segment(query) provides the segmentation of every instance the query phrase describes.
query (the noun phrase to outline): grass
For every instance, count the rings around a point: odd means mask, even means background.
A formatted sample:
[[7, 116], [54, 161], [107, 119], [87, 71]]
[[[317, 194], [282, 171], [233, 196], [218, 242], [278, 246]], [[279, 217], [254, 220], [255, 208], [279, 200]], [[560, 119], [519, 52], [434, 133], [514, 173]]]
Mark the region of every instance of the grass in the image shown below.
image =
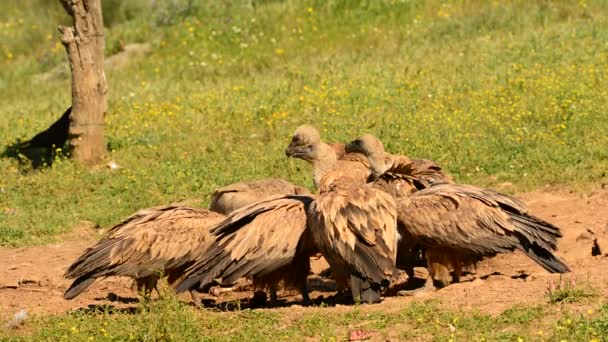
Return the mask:
[[[46, 170], [25, 173], [14, 159], [0, 157], [0, 244], [14, 246], [41, 244], [60, 239], [82, 219], [107, 227], [139, 208], [191, 197], [204, 206], [213, 188], [232, 182], [274, 176], [310, 186], [310, 170], [300, 162], [286, 159], [282, 153], [294, 128], [303, 123], [316, 123], [327, 141], [347, 141], [367, 131], [379, 135], [392, 152], [436, 160], [460, 182], [494, 187], [504, 183], [514, 183], [507, 191], [528, 191], [547, 184], [583, 188], [608, 180], [607, 93], [608, 52], [606, 28], [608, 3], [604, 1], [555, 2], [537, 1], [378, 1], [357, 3], [347, 1], [211, 2], [185, 1], [163, 2], [136, 1], [107, 8], [107, 54], [116, 53], [124, 43], [149, 42], [153, 51], [121, 68], [107, 67], [110, 91], [106, 133], [110, 151], [108, 158], [123, 167], [118, 172], [103, 168], [87, 171], [61, 158]], [[43, 83], [38, 78], [64, 61], [65, 53], [58, 43], [55, 25], [67, 20], [57, 4], [40, 0], [2, 2], [0, 9], [0, 90], [3, 94], [3, 105], [0, 109], [0, 146], [6, 146], [18, 139], [26, 139], [53, 122], [70, 103], [69, 74], [53, 74]]]
[[207, 310], [197, 310], [169, 296], [162, 300], [140, 304], [133, 313], [113, 309], [71, 313], [55, 316], [35, 316], [16, 329], [0, 332], [0, 338], [28, 341], [49, 341], [64, 340], [85, 341], [89, 340], [102, 341], [130, 340], [145, 341], [223, 341], [308, 340], [337, 341], [346, 339], [350, 332], [361, 329], [376, 339], [451, 341], [535, 341], [539, 340], [560, 341], [604, 341], [608, 335], [608, 306], [601, 305], [581, 313], [572, 308], [565, 307], [557, 311], [550, 305], [530, 306], [516, 306], [496, 316], [473, 311], [446, 310], [436, 301], [415, 302], [400, 309], [386, 312], [373, 310], [374, 307], [331, 308], [281, 311], [260, 310], [256, 311], [218, 312]]
[[600, 296], [599, 295], [598, 291], [587, 283], [579, 284], [576, 283], [576, 278], [571, 277], [568, 281], [561, 277], [557, 283], [551, 283], [548, 288], [546, 294], [548, 298], [548, 302], [552, 304], [561, 303], [576, 303], [587, 302]]

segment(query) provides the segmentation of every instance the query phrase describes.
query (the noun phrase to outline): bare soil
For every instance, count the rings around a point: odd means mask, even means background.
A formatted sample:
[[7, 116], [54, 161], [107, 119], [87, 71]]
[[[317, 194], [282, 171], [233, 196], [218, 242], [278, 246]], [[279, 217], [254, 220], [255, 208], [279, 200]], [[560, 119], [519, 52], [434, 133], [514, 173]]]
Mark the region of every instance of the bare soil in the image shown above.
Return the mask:
[[[95, 242], [96, 234], [93, 228], [78, 227], [68, 239], [61, 243], [44, 246], [21, 248], [0, 248], [0, 320], [5, 321], [22, 309], [34, 314], [59, 313], [108, 305], [118, 308], [135, 307], [138, 298], [129, 278], [111, 278], [99, 280], [80, 296], [72, 300], [64, 300], [62, 294], [71, 282], [62, 277], [67, 267], [81, 254], [84, 249]], [[604, 298], [608, 297], [608, 215], [608, 190], [599, 190], [585, 194], [573, 193], [557, 190], [547, 190], [518, 195], [530, 206], [531, 213], [562, 227], [564, 235], [557, 254], [567, 262], [574, 272], [562, 276], [564, 281], [590, 285], [599, 291]], [[546, 302], [546, 292], [551, 283], [559, 283], [560, 275], [549, 274], [521, 253], [516, 252], [483, 261], [472, 274], [467, 275], [461, 283], [452, 285], [440, 290], [407, 297], [387, 297], [381, 304], [368, 306], [367, 310], [396, 311], [413, 301], [422, 299], [437, 298], [447, 308], [470, 310], [475, 309], [492, 314], [497, 314], [517, 304], [532, 304]], [[203, 295], [205, 304], [228, 308], [238, 298], [247, 306], [252, 293], [247, 290], [221, 294], [219, 298]], [[333, 305], [332, 283], [316, 276], [311, 279], [312, 295], [316, 303], [325, 301]], [[270, 310], [284, 311], [297, 316], [311, 309], [298, 306], [300, 298], [296, 293], [288, 292], [281, 299], [282, 307]], [[313, 262], [313, 272], [320, 273], [326, 264], [320, 259]], [[595, 239], [603, 255], [591, 255]], [[188, 302], [190, 297], [184, 294], [183, 299]], [[338, 305], [337, 310], [346, 306]]]

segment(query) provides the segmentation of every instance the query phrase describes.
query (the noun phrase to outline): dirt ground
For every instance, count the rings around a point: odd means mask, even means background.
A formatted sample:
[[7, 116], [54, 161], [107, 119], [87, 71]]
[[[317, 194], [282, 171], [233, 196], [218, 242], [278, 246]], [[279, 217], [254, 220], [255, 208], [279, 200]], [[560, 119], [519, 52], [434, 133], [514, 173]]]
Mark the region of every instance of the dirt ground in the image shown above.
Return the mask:
[[[62, 294], [71, 281], [61, 278], [65, 270], [80, 254], [84, 249], [95, 242], [95, 231], [91, 228], [76, 228], [73, 234], [64, 242], [45, 246], [21, 248], [0, 248], [0, 320], [5, 321], [22, 309], [34, 314], [55, 313], [106, 305], [122, 308], [136, 306], [137, 294], [131, 287], [131, 279], [113, 278], [99, 280], [80, 296], [70, 301], [63, 299]], [[602, 189], [586, 194], [572, 193], [556, 190], [540, 191], [518, 195], [530, 206], [531, 213], [562, 227], [564, 235], [558, 254], [572, 269], [573, 273], [562, 276], [565, 281], [576, 281], [578, 285], [587, 283], [600, 291], [604, 297], [608, 296], [608, 215], [608, 189]], [[438, 298], [444, 307], [468, 310], [477, 309], [493, 314], [497, 314], [519, 303], [532, 304], [546, 301], [545, 293], [551, 282], [559, 282], [561, 276], [548, 273], [522, 254], [518, 252], [499, 256], [480, 263], [475, 273], [467, 275], [461, 283], [452, 285], [435, 292], [406, 297], [387, 297], [381, 304], [369, 306], [369, 310], [396, 311], [414, 300]], [[298, 306], [300, 297], [295, 294], [287, 294], [282, 298], [282, 304], [290, 308], [278, 308], [273, 310], [305, 311], [310, 309]], [[226, 305], [236, 299], [250, 298], [250, 292], [242, 291], [220, 295], [216, 302]], [[323, 282], [317, 277], [310, 286], [317, 289], [310, 294], [318, 303], [334, 294], [325, 292], [319, 284]], [[602, 250], [601, 256], [591, 256], [595, 238]], [[314, 262], [314, 271], [323, 270], [323, 259]], [[212, 302], [211, 297], [207, 296], [206, 303]], [[188, 301], [190, 297], [184, 294], [184, 300]]]

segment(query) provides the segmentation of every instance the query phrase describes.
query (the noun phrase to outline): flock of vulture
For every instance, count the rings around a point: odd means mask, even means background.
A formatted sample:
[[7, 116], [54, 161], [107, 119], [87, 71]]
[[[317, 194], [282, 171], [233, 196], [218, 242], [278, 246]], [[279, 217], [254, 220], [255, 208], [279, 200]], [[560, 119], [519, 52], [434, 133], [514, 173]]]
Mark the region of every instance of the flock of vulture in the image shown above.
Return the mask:
[[111, 228], [105, 237], [84, 252], [67, 270], [65, 277], [75, 279], [63, 296], [67, 299], [75, 298], [99, 277], [126, 276], [134, 279], [140, 291], [149, 296], [160, 278], [165, 276], [176, 292], [190, 291], [197, 306], [195, 291], [208, 291], [211, 286], [230, 286], [245, 277], [251, 278], [254, 290], [270, 291], [270, 305], [276, 305], [278, 286], [300, 290], [304, 304], [310, 303], [307, 285], [311, 257], [320, 253], [327, 261], [339, 292], [350, 293], [354, 302], [379, 303], [383, 292], [401, 268], [413, 280], [415, 266], [426, 266], [430, 274], [422, 289], [434, 289], [460, 280], [462, 272], [484, 258], [519, 250], [549, 272], [568, 273], [569, 267], [554, 255], [561, 232], [559, 228], [529, 213], [525, 204], [516, 198], [487, 189], [457, 183], [432, 160], [414, 160], [386, 152], [381, 141], [369, 133], [345, 145], [324, 143], [315, 127], [304, 125], [297, 129], [286, 151], [287, 156], [304, 160], [312, 165], [316, 194], [278, 178], [229, 185], [215, 191], [209, 209], [172, 205], [142, 209]]

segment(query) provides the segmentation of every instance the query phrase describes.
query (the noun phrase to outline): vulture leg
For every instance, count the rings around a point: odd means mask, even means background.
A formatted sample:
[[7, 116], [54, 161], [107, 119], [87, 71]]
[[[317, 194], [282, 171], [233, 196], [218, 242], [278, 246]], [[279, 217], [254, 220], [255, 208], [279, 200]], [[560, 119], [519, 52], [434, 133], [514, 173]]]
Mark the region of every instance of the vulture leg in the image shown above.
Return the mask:
[[462, 275], [462, 268], [463, 266], [461, 262], [457, 261], [454, 266], [452, 279], [452, 283], [459, 283]]
[[155, 289], [160, 298], [160, 293], [157, 287], [158, 276], [153, 275], [142, 278], [136, 279], [136, 282], [138, 293], [142, 294], [145, 299], [150, 299], [153, 290]]
[[305, 285], [300, 288], [300, 290], [303, 300], [303, 306], [308, 306], [312, 304], [312, 302], [308, 292], [308, 289], [306, 285]]
[[200, 308], [201, 308], [201, 301], [196, 292], [196, 290], [192, 290], [192, 289], [188, 291], [190, 292], [191, 298], [195, 307]]
[[437, 288], [442, 288], [450, 284], [450, 274], [449, 270], [447, 266], [445, 266], [449, 264], [448, 256], [440, 250], [436, 249], [428, 249], [426, 255], [428, 265], [429, 269], [429, 278], [433, 280], [433, 282]]
[[[416, 293], [421, 292], [433, 291], [437, 289], [442, 288], [450, 284], [450, 273], [447, 266], [449, 263], [449, 256], [439, 250], [433, 249], [427, 249], [425, 255], [427, 261], [429, 273], [429, 277], [427, 278], [424, 286], [420, 288], [412, 290], [403, 290], [398, 292], [398, 295], [405, 296], [410, 296]], [[460, 278], [459, 267], [455, 267], [454, 276]], [[460, 265], [457, 261], [456, 265]]]
[[352, 297], [355, 301], [368, 304], [379, 303], [381, 300], [380, 294], [380, 290], [372, 285], [369, 281], [362, 279], [352, 274], [350, 278], [351, 282], [351, 289]]
[[276, 307], [277, 303], [277, 289], [278, 287], [276, 282], [273, 282], [269, 285], [270, 289], [270, 307]]

